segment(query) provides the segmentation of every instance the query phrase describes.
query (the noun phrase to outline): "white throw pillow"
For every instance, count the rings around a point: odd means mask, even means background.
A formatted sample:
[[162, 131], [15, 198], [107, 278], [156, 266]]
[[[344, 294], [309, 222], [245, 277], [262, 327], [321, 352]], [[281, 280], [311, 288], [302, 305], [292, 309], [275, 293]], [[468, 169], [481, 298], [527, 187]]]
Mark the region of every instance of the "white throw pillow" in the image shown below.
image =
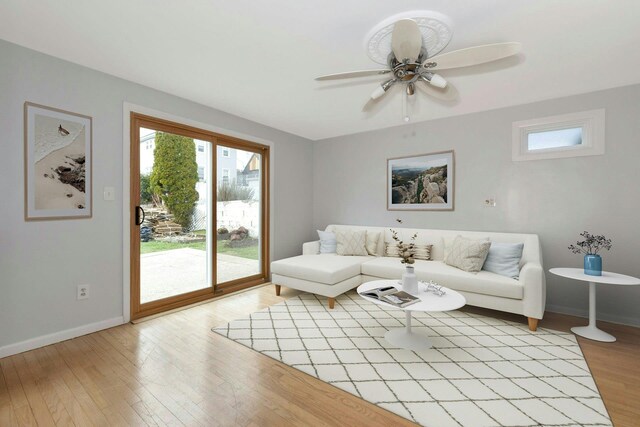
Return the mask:
[[366, 230], [360, 231], [336, 231], [337, 249], [337, 255], [367, 256], [368, 254], [366, 247]]
[[478, 240], [468, 239], [458, 235], [454, 240], [451, 246], [447, 252], [444, 260], [445, 264], [452, 266], [471, 273], [478, 273], [481, 269], [487, 257], [491, 243], [489, 240]]
[[336, 253], [337, 245], [336, 236], [333, 232], [329, 232], [318, 230], [317, 231], [320, 241], [320, 254]]
[[366, 231], [366, 249], [369, 255], [377, 256], [377, 250], [378, 242], [382, 233], [381, 231], [376, 232], [372, 231]]
[[485, 262], [482, 268], [484, 270], [508, 277], [518, 279], [520, 270], [519, 266], [523, 251], [524, 243], [502, 243], [492, 242]]

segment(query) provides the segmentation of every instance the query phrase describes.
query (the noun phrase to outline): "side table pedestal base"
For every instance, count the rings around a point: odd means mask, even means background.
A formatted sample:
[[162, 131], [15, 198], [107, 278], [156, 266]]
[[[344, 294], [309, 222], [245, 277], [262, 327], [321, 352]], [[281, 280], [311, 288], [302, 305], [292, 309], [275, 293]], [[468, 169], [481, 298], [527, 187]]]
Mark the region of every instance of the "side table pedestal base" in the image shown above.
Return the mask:
[[613, 342], [617, 341], [615, 337], [601, 330], [594, 326], [589, 325], [589, 326], [574, 327], [570, 329], [575, 334], [592, 340], [604, 342]]

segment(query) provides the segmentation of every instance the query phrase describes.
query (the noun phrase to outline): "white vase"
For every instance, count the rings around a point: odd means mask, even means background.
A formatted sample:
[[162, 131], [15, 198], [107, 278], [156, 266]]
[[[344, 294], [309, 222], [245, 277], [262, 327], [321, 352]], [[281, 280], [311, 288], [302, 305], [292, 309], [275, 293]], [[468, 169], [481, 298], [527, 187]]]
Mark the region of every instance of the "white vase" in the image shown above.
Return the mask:
[[406, 269], [402, 276], [402, 285], [403, 291], [413, 295], [418, 295], [418, 281], [416, 276], [414, 272], [414, 267], [410, 265], [406, 265]]

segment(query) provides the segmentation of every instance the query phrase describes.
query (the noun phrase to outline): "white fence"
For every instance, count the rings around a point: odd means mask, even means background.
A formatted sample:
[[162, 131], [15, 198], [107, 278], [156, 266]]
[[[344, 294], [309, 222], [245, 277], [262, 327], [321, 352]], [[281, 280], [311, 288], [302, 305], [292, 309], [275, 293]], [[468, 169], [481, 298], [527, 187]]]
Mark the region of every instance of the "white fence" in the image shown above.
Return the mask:
[[[242, 226], [248, 230], [251, 237], [259, 237], [260, 217], [260, 203], [257, 201], [231, 201], [227, 202], [217, 202], [217, 221], [216, 228], [225, 227], [230, 231], [238, 228]], [[204, 229], [207, 219], [206, 204], [198, 204], [193, 215], [193, 229]]]

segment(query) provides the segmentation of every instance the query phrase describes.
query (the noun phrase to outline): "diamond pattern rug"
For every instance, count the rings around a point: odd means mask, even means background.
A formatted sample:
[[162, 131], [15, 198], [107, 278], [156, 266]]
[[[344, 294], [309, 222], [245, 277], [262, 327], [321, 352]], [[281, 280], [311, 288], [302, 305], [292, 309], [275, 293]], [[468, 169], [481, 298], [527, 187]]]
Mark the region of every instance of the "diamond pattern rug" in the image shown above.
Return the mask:
[[426, 333], [433, 341], [434, 348], [415, 352], [394, 347], [384, 339], [384, 333], [391, 328], [403, 327], [405, 314], [402, 310], [383, 307], [365, 300], [353, 292], [338, 297], [334, 311], [327, 308], [324, 300], [308, 293], [295, 297], [213, 330], [217, 333], [304, 372], [421, 425], [442, 427], [451, 426], [610, 426], [611, 422], [575, 337], [571, 334], [539, 328], [537, 332], [530, 332], [524, 325], [460, 311], [436, 313], [414, 313], [412, 324], [414, 331]]

